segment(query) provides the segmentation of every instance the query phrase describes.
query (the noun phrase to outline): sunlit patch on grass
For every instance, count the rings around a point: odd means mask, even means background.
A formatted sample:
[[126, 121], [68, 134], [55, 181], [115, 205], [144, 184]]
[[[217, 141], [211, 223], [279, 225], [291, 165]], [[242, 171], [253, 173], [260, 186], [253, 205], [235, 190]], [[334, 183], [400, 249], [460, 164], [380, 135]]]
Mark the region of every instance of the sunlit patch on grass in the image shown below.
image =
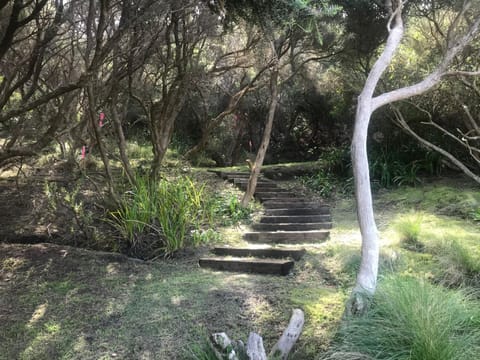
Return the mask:
[[305, 314], [305, 327], [302, 335], [310, 339], [309, 343], [305, 344], [303, 351], [307, 354], [311, 355], [318, 351], [318, 344], [314, 344], [314, 339], [322, 339], [321, 343], [326, 346], [332, 337], [334, 332], [340, 321], [344, 308], [344, 303], [346, 299], [346, 294], [333, 288], [329, 288], [299, 287], [292, 290], [290, 295], [292, 303], [296, 306], [304, 310]]
[[1, 266], [0, 271], [11, 272], [15, 271], [17, 269], [23, 265], [25, 261], [23, 258], [18, 258], [10, 257], [3, 260]]
[[35, 324], [41, 319], [44, 317], [48, 307], [48, 303], [44, 303], [37, 306], [30, 319], [28, 323], [31, 326]]
[[44, 328], [47, 333], [51, 334], [55, 334], [59, 332], [61, 328], [59, 324], [55, 322], [50, 321], [45, 324], [44, 323]]

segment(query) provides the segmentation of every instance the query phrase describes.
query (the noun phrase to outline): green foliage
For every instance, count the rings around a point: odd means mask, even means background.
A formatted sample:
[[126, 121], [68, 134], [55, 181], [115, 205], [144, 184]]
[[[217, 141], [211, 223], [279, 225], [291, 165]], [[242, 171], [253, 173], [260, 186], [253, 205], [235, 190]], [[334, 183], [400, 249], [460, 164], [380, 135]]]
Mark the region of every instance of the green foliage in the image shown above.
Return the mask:
[[171, 181], [163, 179], [155, 183], [144, 177], [137, 177], [137, 185], [135, 189], [126, 193], [119, 209], [111, 213], [108, 221], [112, 224], [127, 243], [123, 250], [132, 255], [143, 258], [153, 258], [160, 255], [169, 256], [177, 251], [190, 245], [197, 246], [203, 243], [218, 241], [220, 236], [213, 228], [216, 224], [229, 225], [248, 219], [253, 211], [253, 207], [243, 208], [235, 195], [215, 195], [203, 185], [199, 185], [189, 177], [180, 176]]
[[351, 192], [353, 178], [349, 177], [351, 168], [351, 163], [348, 148], [344, 147], [329, 147], [322, 150], [322, 155], [319, 161], [322, 164], [322, 168], [313, 175], [309, 175], [298, 177], [298, 180], [305, 186], [317, 193], [323, 197], [331, 197], [335, 191], [347, 192]]
[[425, 174], [437, 176], [441, 174], [441, 157], [435, 152], [425, 151], [414, 144], [404, 145], [383, 145], [373, 147], [370, 154], [370, 171], [372, 179], [377, 182], [381, 187], [404, 186], [415, 186], [421, 184], [420, 174]]
[[[210, 216], [205, 186], [198, 186], [194, 181], [187, 177], [180, 177], [172, 181], [163, 179], [156, 183], [142, 177], [137, 177], [137, 187], [131, 192], [125, 194], [120, 209], [111, 213], [111, 222], [119, 232], [128, 242], [128, 252], [138, 257], [150, 258], [162, 255], [170, 255], [188, 245], [190, 230], [197, 230], [209, 222]], [[205, 236], [196, 235], [193, 240], [195, 244], [211, 235]]]
[[152, 146], [148, 144], [141, 144], [137, 142], [130, 141], [127, 143], [127, 147], [126, 150], [128, 155], [130, 159], [149, 160], [153, 158]]
[[377, 181], [383, 187], [390, 187], [394, 185], [402, 186], [403, 185], [408, 185], [415, 186], [421, 182], [418, 176], [418, 173], [421, 168], [417, 161], [411, 161], [402, 157], [404, 157], [401, 151], [393, 151], [389, 149], [382, 149], [378, 152], [373, 154], [370, 164], [370, 170], [372, 178]]
[[220, 221], [222, 225], [233, 225], [237, 224], [242, 221], [249, 220], [253, 211], [254, 211], [253, 205], [251, 202], [246, 208], [241, 206], [241, 202], [238, 197], [234, 194], [223, 196], [217, 196], [213, 198], [210, 206], [213, 211], [213, 216]]
[[218, 360], [216, 355], [210, 344], [209, 338], [205, 336], [205, 338], [201, 342], [193, 344], [194, 345], [189, 346], [187, 354], [185, 356], [186, 359], [191, 360]]
[[440, 264], [442, 269], [442, 273], [439, 281], [447, 286], [462, 286], [467, 285], [476, 286], [480, 286], [480, 250], [476, 247], [471, 247], [458, 239], [453, 238], [439, 242], [432, 244], [429, 250], [433, 253]]
[[452, 216], [475, 220], [476, 209], [480, 209], [480, 192], [476, 189], [465, 183], [461, 183], [462, 191], [456, 186], [443, 183], [434, 185], [424, 185], [420, 188], [399, 189], [390, 191], [380, 202], [391, 202], [403, 207], [420, 209], [424, 211], [443, 215]]
[[392, 276], [382, 280], [373, 301], [372, 307], [365, 316], [349, 319], [344, 328], [340, 330], [339, 338], [340, 342], [334, 346], [336, 351], [350, 353], [355, 352], [370, 356], [376, 359], [421, 360], [464, 360], [476, 358], [480, 350], [480, 303], [459, 291], [454, 292], [411, 277]]
[[336, 182], [335, 178], [326, 171], [322, 170], [317, 173], [317, 174], [309, 176], [303, 176], [298, 178], [301, 183], [305, 186], [317, 193], [323, 197], [330, 197], [333, 193], [336, 186]]
[[475, 221], [480, 221], [480, 207], [476, 209], [474, 209], [472, 210], [469, 215], [470, 215], [470, 218]]
[[192, 233], [192, 241], [193, 245], [197, 246], [201, 244], [212, 242], [215, 242], [220, 240], [220, 234], [214, 230], [210, 228], [208, 229], [201, 229], [193, 230]]
[[81, 192], [81, 184], [77, 184], [73, 189], [59, 186], [54, 183], [45, 182], [44, 189], [44, 193], [47, 199], [47, 210], [48, 216], [55, 218], [57, 223], [61, 223], [70, 237], [68, 240], [73, 246], [80, 246], [102, 248], [106, 247], [109, 248], [113, 245], [105, 243], [103, 238], [94, 225], [94, 220], [95, 216], [92, 210], [85, 205]]
[[394, 227], [400, 237], [400, 241], [403, 247], [413, 250], [419, 250], [423, 249], [424, 245], [420, 242], [419, 237], [423, 220], [423, 214], [416, 212], [411, 212], [411, 213], [398, 219], [394, 224]]

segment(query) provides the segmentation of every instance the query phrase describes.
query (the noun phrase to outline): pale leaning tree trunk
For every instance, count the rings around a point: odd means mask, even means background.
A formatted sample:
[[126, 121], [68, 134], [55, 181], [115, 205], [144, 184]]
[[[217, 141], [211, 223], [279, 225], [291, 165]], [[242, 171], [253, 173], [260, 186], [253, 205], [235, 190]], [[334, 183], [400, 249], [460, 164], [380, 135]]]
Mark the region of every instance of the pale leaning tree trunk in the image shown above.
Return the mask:
[[261, 144], [256, 156], [255, 162], [251, 168], [249, 180], [247, 185], [247, 189], [242, 199], [241, 204], [242, 207], [246, 207], [252, 198], [255, 191], [260, 172], [268, 147], [271, 135], [275, 113], [278, 102], [278, 94], [279, 56], [272, 41], [273, 59], [273, 64], [271, 69], [270, 82], [270, 91], [271, 97], [270, 99], [269, 110]]
[[[471, 6], [471, 1], [465, 2], [462, 9], [452, 23], [447, 41], [445, 54], [436, 69], [422, 81], [414, 85], [394, 90], [374, 97], [374, 92], [379, 81], [385, 70], [391, 62], [403, 36], [404, 30], [402, 15], [403, 2], [387, 0], [385, 3], [391, 14], [388, 24], [389, 35], [384, 50], [373, 66], [358, 100], [351, 150], [355, 185], [355, 193], [357, 205], [357, 215], [362, 238], [362, 258], [354, 289], [346, 309], [347, 315], [365, 312], [368, 298], [372, 296], [376, 290], [379, 259], [380, 243], [374, 216], [367, 151], [367, 133], [372, 113], [377, 109], [387, 104], [425, 93], [439, 83], [443, 76], [452, 74], [447, 69], [460, 51], [476, 37], [480, 23], [480, 17], [476, 16], [472, 22], [464, 21], [465, 17]], [[468, 25], [467, 30], [462, 34], [457, 34], [463, 22]], [[472, 71], [472, 76], [478, 73]]]

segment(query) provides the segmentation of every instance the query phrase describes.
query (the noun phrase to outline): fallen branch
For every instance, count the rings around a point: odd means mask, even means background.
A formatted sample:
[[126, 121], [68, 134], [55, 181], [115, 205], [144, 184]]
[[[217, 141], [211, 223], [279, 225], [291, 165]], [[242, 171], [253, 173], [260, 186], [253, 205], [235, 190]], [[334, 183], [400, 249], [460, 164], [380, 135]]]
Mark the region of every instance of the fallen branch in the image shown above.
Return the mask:
[[302, 310], [298, 309], [294, 309], [289, 323], [287, 327], [278, 341], [270, 352], [269, 357], [273, 357], [277, 359], [285, 360], [296, 342], [300, 336], [303, 329], [304, 323], [304, 314]]
[[[224, 354], [230, 360], [267, 360], [267, 357], [262, 338], [258, 333], [250, 332], [246, 348], [242, 341], [232, 341], [225, 332], [212, 334], [211, 339], [213, 343], [212, 347], [220, 360]], [[268, 357], [274, 359], [285, 360], [300, 336], [304, 325], [304, 314], [302, 310], [298, 309], [293, 309], [289, 324], [278, 341], [272, 349]]]

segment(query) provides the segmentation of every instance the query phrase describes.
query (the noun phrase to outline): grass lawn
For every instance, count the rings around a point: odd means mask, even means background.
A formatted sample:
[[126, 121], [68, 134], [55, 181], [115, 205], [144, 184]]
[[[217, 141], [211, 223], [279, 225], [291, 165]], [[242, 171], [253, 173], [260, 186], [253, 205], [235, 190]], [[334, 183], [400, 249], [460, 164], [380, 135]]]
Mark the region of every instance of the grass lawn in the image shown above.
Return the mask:
[[[317, 359], [328, 347], [334, 336], [359, 263], [360, 236], [356, 224], [354, 204], [351, 195], [335, 200], [333, 209], [334, 227], [330, 241], [311, 248], [307, 255], [295, 265], [294, 274], [284, 277], [217, 272], [198, 268], [197, 259], [209, 249], [201, 248], [183, 254], [174, 259], [142, 262], [118, 255], [49, 244], [26, 245], [0, 244], [0, 359], [191, 359], [190, 348], [213, 332], [225, 331], [232, 339], [246, 340], [251, 330], [263, 335], [266, 350], [271, 348], [287, 324], [293, 307], [300, 307], [307, 313], [304, 331], [292, 354], [291, 359]], [[468, 275], [474, 283], [479, 278], [475, 268], [480, 262], [478, 247], [479, 224], [463, 217], [466, 206], [480, 208], [475, 188], [464, 187], [461, 192], [454, 184], [441, 184], [441, 198], [446, 201], [443, 207], [434, 200], [440, 184], [432, 184], [419, 188], [405, 188], [379, 192], [375, 199], [377, 218], [382, 240], [382, 275], [392, 271], [410, 274], [455, 286]], [[421, 252], [402, 248], [395, 225], [398, 219], [411, 214], [412, 210], [423, 213], [420, 240], [425, 246]], [[449, 250], [453, 240], [466, 251], [471, 268], [454, 267], [461, 261]], [[238, 242], [238, 232], [232, 229], [223, 232], [223, 241]], [[455, 196], [459, 205], [453, 207], [447, 196]]]

